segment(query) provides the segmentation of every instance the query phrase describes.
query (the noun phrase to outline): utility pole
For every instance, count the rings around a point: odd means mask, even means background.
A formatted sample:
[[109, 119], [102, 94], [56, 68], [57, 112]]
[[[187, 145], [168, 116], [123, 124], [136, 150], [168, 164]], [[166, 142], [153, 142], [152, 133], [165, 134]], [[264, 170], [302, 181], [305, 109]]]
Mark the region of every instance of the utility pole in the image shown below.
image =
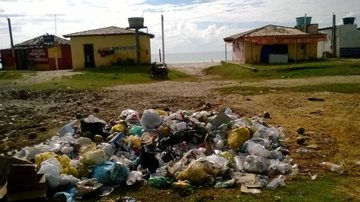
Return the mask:
[[54, 18], [54, 30], [55, 28], [54, 32], [55, 30], [55, 35], [57, 35], [57, 17], [60, 16], [64, 16], [64, 14], [46, 14], [46, 16], [53, 16]]
[[304, 21], [304, 32], [306, 32], [306, 22], [307, 24], [306, 20], [307, 14], [305, 12]]
[[164, 38], [164, 18], [162, 14], [161, 16], [161, 20], [162, 36], [162, 53], [163, 65], [165, 68], [165, 52], [164, 47], [165, 49]]
[[332, 35], [332, 53], [333, 57], [337, 57], [337, 49], [336, 40], [337, 42], [336, 35], [336, 16], [333, 12], [333, 20]]
[[11, 48], [15, 47], [14, 46], [13, 41], [12, 31], [11, 22], [10, 18], [7, 18], [9, 30], [10, 40], [11, 44]]

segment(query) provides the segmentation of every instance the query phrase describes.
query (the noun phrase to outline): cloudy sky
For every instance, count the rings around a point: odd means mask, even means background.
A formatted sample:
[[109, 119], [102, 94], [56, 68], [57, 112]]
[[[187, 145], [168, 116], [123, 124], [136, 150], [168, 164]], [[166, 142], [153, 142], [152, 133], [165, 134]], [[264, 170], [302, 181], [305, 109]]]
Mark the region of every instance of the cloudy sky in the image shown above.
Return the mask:
[[360, 25], [360, 0], [334, 0], [202, 0], [0, 0], [0, 49], [10, 47], [10, 42], [8, 29], [7, 18], [10, 18], [12, 23], [14, 43], [19, 43], [46, 33], [55, 34], [55, 14], [56, 18], [57, 35], [61, 36], [69, 33], [110, 26], [128, 27], [128, 17], [144, 17], [149, 32], [155, 34], [155, 38], [151, 42], [153, 54], [161, 47], [161, 17], [163, 13], [165, 20], [165, 32], [166, 50], [171, 53], [215, 51], [222, 51], [224, 46], [223, 38], [230, 35], [269, 24], [275, 24], [289, 26], [294, 26], [296, 17], [307, 15], [312, 17], [312, 23], [318, 23], [320, 27], [330, 26], [333, 12], [337, 15], [337, 24], [342, 23], [342, 17], [353, 16], [357, 18], [355, 22]]

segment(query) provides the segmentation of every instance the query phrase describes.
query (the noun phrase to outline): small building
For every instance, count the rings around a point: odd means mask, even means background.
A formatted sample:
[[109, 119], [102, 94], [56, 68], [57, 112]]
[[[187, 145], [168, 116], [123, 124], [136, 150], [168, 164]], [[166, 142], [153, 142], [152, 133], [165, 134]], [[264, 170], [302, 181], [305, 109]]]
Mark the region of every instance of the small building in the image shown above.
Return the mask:
[[18, 44], [14, 45], [14, 48], [5, 49], [1, 50], [2, 63], [3, 69], [24, 70], [49, 70], [68, 69], [72, 69], [72, 63], [71, 54], [70, 41], [54, 35], [45, 34]]
[[224, 38], [224, 41], [232, 44], [233, 50], [233, 62], [240, 63], [286, 63], [290, 61], [309, 60], [317, 58], [317, 43], [322, 40], [326, 40], [326, 35], [317, 33], [315, 30], [314, 33], [307, 33], [295, 28], [276, 25], [268, 25], [266, 26], [254, 29], [241, 33]]
[[[336, 57], [347, 57], [360, 58], [360, 28], [357, 28], [357, 24], [354, 24], [355, 18], [353, 17], [348, 17], [343, 19], [343, 25], [339, 25], [334, 27], [328, 27], [319, 29], [320, 32], [327, 35], [327, 41], [320, 42], [318, 45], [318, 58], [331, 56]], [[335, 33], [335, 36], [332, 34]]]
[[[70, 37], [73, 63], [73, 68], [85, 68], [117, 65], [125, 63], [135, 63], [137, 59], [136, 38], [134, 30], [112, 26], [108, 27], [84, 31], [63, 35], [65, 37]], [[151, 62], [151, 56], [150, 39], [155, 37], [154, 35], [149, 33], [139, 32], [140, 58], [139, 63], [148, 64]]]

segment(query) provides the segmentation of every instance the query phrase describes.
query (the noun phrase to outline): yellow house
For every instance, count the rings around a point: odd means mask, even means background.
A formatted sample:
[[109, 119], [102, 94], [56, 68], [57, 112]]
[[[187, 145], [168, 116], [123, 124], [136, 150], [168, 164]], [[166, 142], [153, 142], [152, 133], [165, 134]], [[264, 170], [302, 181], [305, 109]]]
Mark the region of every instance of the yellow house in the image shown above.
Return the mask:
[[326, 35], [317, 32], [313, 33], [306, 33], [295, 28], [275, 25], [268, 25], [266, 26], [251, 30], [224, 38], [224, 41], [232, 44], [233, 50], [233, 62], [240, 63], [284, 63], [301, 60], [311, 60], [317, 58], [317, 47], [318, 41], [326, 40]]
[[[70, 37], [73, 66], [74, 69], [81, 68], [108, 66], [123, 64], [134, 63], [137, 61], [137, 55], [135, 31], [133, 30], [113, 26], [79, 32], [63, 35], [65, 37]], [[154, 35], [149, 33], [139, 32], [140, 59], [139, 63], [144, 64], [149, 64], [151, 61], [151, 57], [150, 38], [154, 38]]]

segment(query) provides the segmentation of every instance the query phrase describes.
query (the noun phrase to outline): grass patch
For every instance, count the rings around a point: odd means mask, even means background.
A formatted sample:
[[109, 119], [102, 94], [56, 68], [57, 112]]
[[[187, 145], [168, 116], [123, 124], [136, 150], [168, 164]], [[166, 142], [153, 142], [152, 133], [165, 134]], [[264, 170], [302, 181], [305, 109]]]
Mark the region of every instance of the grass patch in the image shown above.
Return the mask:
[[312, 85], [308, 85], [292, 87], [265, 87], [267, 86], [262, 87], [246, 86], [240, 86], [226, 87], [215, 89], [222, 93], [227, 94], [233, 94], [252, 95], [265, 94], [269, 93], [282, 92], [317, 92], [322, 91], [342, 93], [351, 94], [356, 93], [360, 93], [360, 83], [344, 83], [340, 84], [326, 84]]
[[141, 201], [155, 201], [159, 202], [178, 201], [187, 201], [191, 202], [208, 201], [277, 201], [336, 201], [340, 201], [346, 199], [353, 199], [345, 193], [341, 193], [337, 191], [339, 183], [345, 184], [341, 178], [342, 177], [328, 176], [320, 177], [315, 181], [310, 181], [309, 178], [303, 178], [299, 177], [298, 180], [286, 182], [286, 187], [279, 187], [274, 190], [269, 190], [265, 188], [262, 188], [262, 193], [257, 195], [245, 194], [241, 193], [239, 188], [226, 189], [210, 187], [195, 188], [193, 193], [188, 196], [182, 196], [171, 188], [165, 189], [158, 189], [150, 187], [146, 185], [136, 185], [129, 187], [118, 189], [110, 196], [101, 199], [105, 201], [113, 201], [119, 198], [119, 196], [129, 196]]
[[0, 82], [8, 82], [10, 80], [21, 79], [31, 75], [35, 73], [34, 71], [12, 70], [4, 70], [0, 71]]
[[[211, 67], [204, 70], [207, 74], [220, 76], [222, 79], [243, 80], [256, 80], [267, 79], [290, 78], [303, 78], [324, 76], [347, 75], [360, 75], [360, 60], [324, 60], [320, 61], [306, 62], [294, 64], [277, 64], [279, 65], [267, 64], [245, 65], [231, 64], [227, 63]], [[250, 69], [255, 67], [256, 71]]]
[[87, 69], [79, 70], [75, 70], [75, 72], [79, 72], [79, 74], [75, 74], [71, 76], [65, 76], [41, 83], [26, 85], [20, 83], [16, 86], [18, 87], [34, 89], [63, 89], [67, 90], [98, 89], [104, 87], [127, 84], [147, 83], [160, 81], [167, 80], [184, 80], [190, 78], [190, 76], [184, 73], [171, 69], [169, 70], [168, 74], [168, 78], [151, 78], [150, 69], [150, 65], [133, 65], [135, 66], [117, 67], [107, 67]]

